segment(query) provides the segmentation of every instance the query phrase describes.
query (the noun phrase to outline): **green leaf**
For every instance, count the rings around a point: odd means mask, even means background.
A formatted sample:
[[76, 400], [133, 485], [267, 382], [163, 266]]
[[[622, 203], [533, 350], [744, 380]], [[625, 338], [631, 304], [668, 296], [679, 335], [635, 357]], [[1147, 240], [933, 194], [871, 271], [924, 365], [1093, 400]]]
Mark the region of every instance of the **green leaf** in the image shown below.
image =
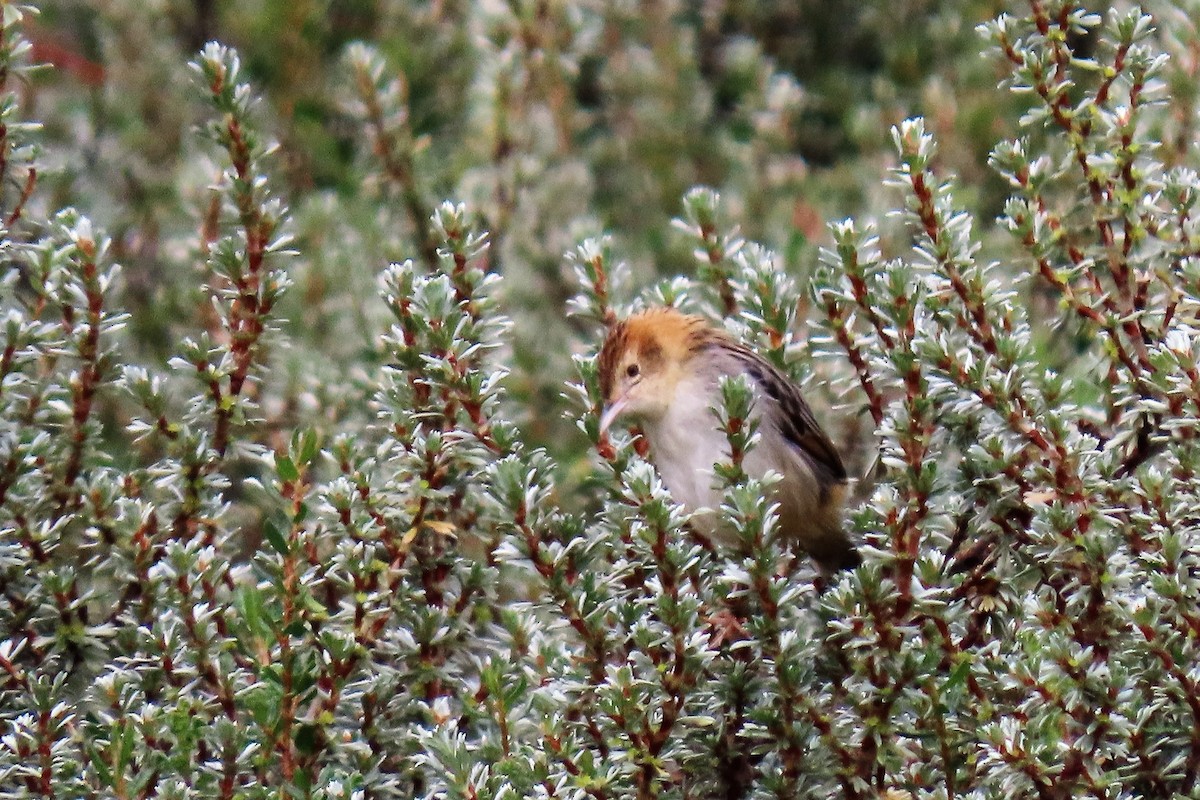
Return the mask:
[[121, 726], [121, 736], [120, 749], [118, 759], [118, 766], [122, 769], [131, 762], [136, 741], [134, 725], [128, 721], [124, 721]]
[[261, 592], [255, 586], [239, 586], [234, 597], [235, 606], [248, 629], [257, 637], [264, 638], [270, 633], [270, 627], [264, 611]]
[[277, 683], [258, 683], [243, 694], [243, 701], [258, 725], [264, 729], [269, 729], [275, 726], [279, 711], [282, 692]]
[[314, 429], [310, 428], [296, 434], [293, 440], [292, 451], [299, 464], [307, 466], [312, 462], [318, 452], [320, 444], [320, 436]]
[[944, 686], [944, 690], [950, 690], [964, 683], [970, 672], [971, 664], [970, 660], [964, 659], [953, 669]]
[[282, 481], [287, 482], [295, 482], [300, 478], [300, 474], [295, 464], [289, 456], [285, 455], [276, 454], [275, 459], [276, 471]]
[[263, 527], [264, 531], [264, 535], [267, 540], [276, 551], [282, 555], [287, 555], [290, 550], [286, 540], [276, 524], [270, 521], [266, 521]]
[[113, 775], [104, 758], [104, 753], [91, 746], [85, 746], [85, 750], [88, 754], [89, 760], [91, 764], [95, 769], [102, 785], [113, 787]]
[[319, 744], [319, 727], [309, 724], [303, 724], [298, 727], [294, 739], [297, 750], [302, 753], [309, 754], [316, 752]]

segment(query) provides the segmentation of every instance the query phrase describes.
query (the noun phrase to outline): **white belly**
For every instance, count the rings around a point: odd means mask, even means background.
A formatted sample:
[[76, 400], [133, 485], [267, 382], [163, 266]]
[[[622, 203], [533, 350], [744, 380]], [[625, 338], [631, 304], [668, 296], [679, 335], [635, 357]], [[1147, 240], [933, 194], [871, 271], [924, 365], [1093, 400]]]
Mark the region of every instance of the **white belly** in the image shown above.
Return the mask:
[[[691, 512], [703, 511], [693, 517], [692, 522], [700, 531], [726, 546], [735, 545], [731, 532], [717, 525], [715, 510], [720, 507], [722, 492], [716, 485], [713, 464], [730, 460], [727, 438], [717, 427], [717, 419], [709, 408], [719, 401], [719, 396], [710, 386], [681, 384], [669, 409], [662, 418], [644, 426], [650, 445], [650, 455], [661, 478], [675, 500]], [[808, 518], [818, 506], [815, 480], [806, 464], [789, 447], [775, 431], [766, 429], [771, 423], [770, 415], [759, 418], [761, 435], [756, 447], [746, 454], [743, 467], [749, 476], [760, 479], [772, 470], [783, 478], [771, 500], [781, 502], [780, 513], [785, 517]]]
[[[719, 493], [714, 487], [714, 463], [728, 460], [728, 444], [724, 435], [715, 427], [716, 421], [706, 407], [684, 410], [675, 405], [663, 419], [645, 426], [651, 449], [651, 455], [660, 476], [675, 500], [692, 512], [702, 508], [716, 508], [720, 501]], [[699, 420], [708, 421], [697, 425]]]

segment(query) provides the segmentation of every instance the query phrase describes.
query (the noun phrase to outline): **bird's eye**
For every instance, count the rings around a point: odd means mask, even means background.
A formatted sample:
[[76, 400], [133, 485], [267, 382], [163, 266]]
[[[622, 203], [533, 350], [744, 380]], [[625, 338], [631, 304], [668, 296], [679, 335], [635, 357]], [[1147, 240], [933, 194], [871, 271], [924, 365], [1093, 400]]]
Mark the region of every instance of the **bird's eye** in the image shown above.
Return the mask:
[[640, 367], [636, 364], [631, 364], [627, 367], [626, 372], [627, 376], [631, 378], [635, 378], [639, 376], [640, 372]]

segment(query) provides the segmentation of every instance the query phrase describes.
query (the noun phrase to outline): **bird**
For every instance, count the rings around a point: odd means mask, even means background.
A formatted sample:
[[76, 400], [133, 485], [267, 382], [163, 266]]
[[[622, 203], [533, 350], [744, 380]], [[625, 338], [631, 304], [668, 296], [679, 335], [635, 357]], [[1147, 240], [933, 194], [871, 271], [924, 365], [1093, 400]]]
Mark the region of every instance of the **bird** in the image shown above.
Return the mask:
[[693, 514], [692, 524], [711, 541], [723, 547], [737, 547], [736, 535], [721, 525], [712, 510], [720, 506], [721, 494], [714, 482], [714, 463], [729, 460], [729, 444], [712, 410], [721, 404], [721, 376], [745, 375], [754, 391], [759, 441], [745, 456], [742, 467], [750, 477], [761, 478], [770, 470], [780, 474], [771, 498], [777, 505], [779, 536], [807, 553], [826, 576], [861, 564], [861, 556], [842, 524], [841, 515], [847, 492], [847, 471], [834, 444], [817, 423], [798, 386], [774, 365], [706, 319], [668, 306], [645, 309], [611, 325], [598, 355], [598, 375], [603, 404], [599, 428], [603, 436], [618, 419], [638, 423], [648, 441], [650, 458], [673, 498]]

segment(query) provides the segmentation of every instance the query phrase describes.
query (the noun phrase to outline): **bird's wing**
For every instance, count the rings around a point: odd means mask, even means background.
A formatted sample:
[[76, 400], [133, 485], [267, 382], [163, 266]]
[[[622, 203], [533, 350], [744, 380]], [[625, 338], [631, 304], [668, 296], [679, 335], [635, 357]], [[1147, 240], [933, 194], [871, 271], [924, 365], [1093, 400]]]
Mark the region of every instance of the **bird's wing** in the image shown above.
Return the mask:
[[847, 478], [847, 472], [837, 451], [830, 439], [819, 426], [796, 384], [778, 369], [751, 350], [739, 346], [735, 352], [748, 373], [775, 403], [777, 408], [777, 423], [783, 436], [812, 464], [834, 482], [844, 482]]

